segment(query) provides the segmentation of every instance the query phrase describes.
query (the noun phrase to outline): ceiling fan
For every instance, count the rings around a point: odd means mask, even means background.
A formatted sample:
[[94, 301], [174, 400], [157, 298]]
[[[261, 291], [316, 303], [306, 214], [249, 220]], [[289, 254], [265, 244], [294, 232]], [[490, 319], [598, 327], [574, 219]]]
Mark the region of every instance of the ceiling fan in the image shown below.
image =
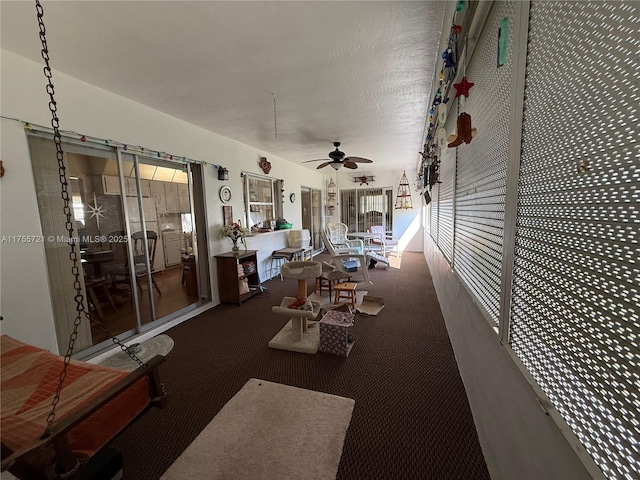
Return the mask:
[[345, 153], [339, 150], [340, 142], [332, 142], [336, 149], [328, 154], [329, 159], [321, 159], [302, 162], [303, 163], [322, 161], [324, 162], [317, 167], [318, 170], [329, 165], [336, 171], [343, 165], [347, 168], [352, 169], [358, 169], [357, 163], [372, 163], [372, 160], [364, 158], [351, 156], [349, 157], [345, 157]]

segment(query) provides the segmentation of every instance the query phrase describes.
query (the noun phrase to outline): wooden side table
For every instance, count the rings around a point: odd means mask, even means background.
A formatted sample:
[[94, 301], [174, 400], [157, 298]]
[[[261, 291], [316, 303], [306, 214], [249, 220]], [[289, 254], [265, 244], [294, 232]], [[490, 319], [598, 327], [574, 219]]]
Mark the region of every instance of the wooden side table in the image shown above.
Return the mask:
[[344, 299], [349, 301], [353, 309], [355, 309], [355, 304], [356, 300], [355, 291], [357, 286], [357, 282], [345, 282], [334, 285], [335, 297], [334, 303], [339, 303], [340, 299]]

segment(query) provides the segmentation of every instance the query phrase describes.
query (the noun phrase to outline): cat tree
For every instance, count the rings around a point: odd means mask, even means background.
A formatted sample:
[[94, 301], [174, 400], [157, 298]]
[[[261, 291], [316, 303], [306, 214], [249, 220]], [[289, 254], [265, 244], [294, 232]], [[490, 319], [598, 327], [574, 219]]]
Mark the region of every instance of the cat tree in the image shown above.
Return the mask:
[[316, 278], [322, 274], [322, 263], [311, 261], [291, 261], [282, 265], [281, 272], [283, 277], [297, 279], [297, 293], [295, 297], [284, 296], [279, 306], [273, 306], [272, 310], [275, 314], [290, 316], [290, 321], [267, 345], [272, 348], [308, 353], [316, 353], [319, 346], [319, 333], [315, 323], [309, 325], [309, 320], [314, 320], [320, 312], [320, 302], [307, 300], [307, 280]]

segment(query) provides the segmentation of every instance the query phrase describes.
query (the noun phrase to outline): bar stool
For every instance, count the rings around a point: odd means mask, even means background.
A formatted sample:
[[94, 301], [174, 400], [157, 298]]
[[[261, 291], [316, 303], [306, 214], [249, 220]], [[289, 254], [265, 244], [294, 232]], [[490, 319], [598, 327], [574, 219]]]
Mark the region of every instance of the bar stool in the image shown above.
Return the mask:
[[281, 254], [277, 254], [275, 250], [270, 257], [269, 278], [270, 280], [275, 276], [279, 275], [282, 282], [283, 278], [281, 270], [281, 266], [289, 260], [287, 256]]

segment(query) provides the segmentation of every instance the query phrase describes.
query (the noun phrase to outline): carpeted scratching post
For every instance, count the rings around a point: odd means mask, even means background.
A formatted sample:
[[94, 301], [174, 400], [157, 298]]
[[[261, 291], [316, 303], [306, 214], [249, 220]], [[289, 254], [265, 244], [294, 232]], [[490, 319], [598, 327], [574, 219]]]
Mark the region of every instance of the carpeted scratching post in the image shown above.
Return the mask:
[[307, 300], [307, 279], [314, 279], [322, 274], [322, 267], [319, 262], [307, 261], [293, 261], [282, 264], [281, 271], [283, 277], [297, 279], [297, 297], [284, 297], [279, 306], [273, 306], [272, 310], [275, 314], [290, 316], [290, 322], [269, 342], [268, 347], [307, 353], [317, 353], [319, 342], [318, 329], [309, 330], [308, 320], [313, 320], [318, 316], [320, 309], [320, 302]]

